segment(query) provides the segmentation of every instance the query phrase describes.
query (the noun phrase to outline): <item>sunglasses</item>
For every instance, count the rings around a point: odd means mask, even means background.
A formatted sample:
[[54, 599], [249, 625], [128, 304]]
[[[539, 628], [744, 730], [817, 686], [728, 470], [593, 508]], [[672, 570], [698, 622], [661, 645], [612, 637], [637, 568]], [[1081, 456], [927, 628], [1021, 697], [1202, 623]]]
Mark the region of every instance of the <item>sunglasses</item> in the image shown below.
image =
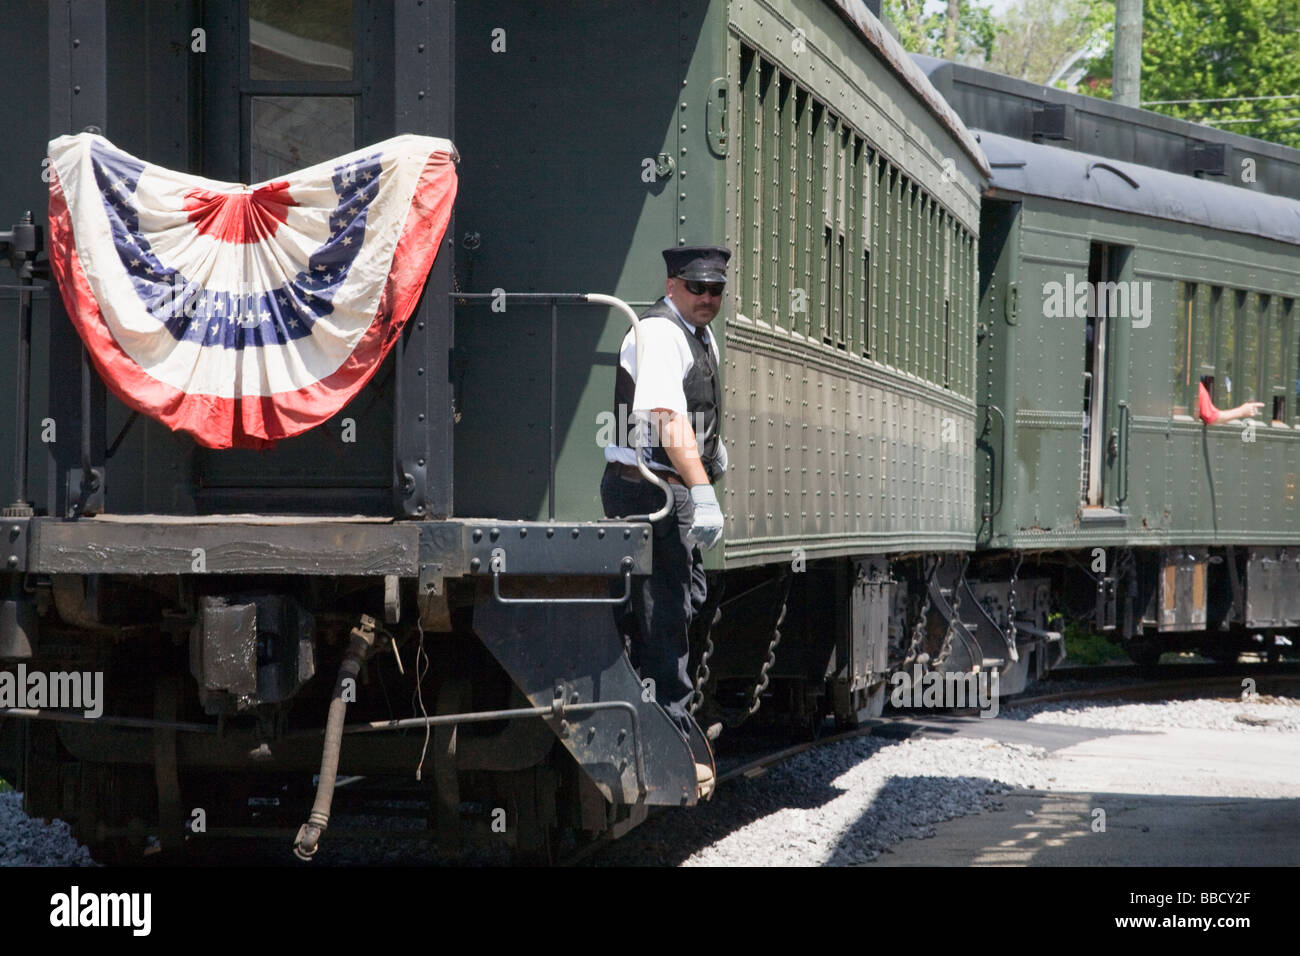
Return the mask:
[[719, 282], [711, 283], [695, 280], [684, 280], [683, 283], [686, 290], [692, 295], [701, 296], [707, 294], [711, 296], [721, 297], [725, 289], [725, 283]]

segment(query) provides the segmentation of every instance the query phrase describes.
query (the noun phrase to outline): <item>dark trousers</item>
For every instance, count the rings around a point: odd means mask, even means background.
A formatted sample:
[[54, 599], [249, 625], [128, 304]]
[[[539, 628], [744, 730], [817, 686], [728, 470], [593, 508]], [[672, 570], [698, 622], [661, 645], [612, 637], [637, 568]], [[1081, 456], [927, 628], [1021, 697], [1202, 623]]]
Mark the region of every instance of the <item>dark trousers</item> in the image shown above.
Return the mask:
[[[687, 487], [670, 483], [674, 498], [673, 509], [653, 525], [652, 574], [634, 581], [631, 600], [615, 607], [615, 623], [626, 644], [631, 662], [641, 676], [653, 680], [656, 699], [689, 738], [689, 703], [694, 689], [688, 672], [690, 623], [703, 606], [706, 598], [706, 580], [700, 548], [687, 538], [693, 517], [693, 507]], [[665, 500], [662, 490], [647, 482], [622, 478], [614, 468], [607, 468], [601, 482], [602, 504], [606, 517], [653, 513], [661, 508]]]

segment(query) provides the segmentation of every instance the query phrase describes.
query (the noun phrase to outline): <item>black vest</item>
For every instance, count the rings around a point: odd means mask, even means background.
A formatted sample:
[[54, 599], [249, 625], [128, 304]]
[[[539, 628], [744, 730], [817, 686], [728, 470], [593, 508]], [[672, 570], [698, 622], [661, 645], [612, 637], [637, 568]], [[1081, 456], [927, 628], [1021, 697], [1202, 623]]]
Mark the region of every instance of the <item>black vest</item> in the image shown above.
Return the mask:
[[[712, 349], [685, 328], [663, 296], [639, 318], [664, 317], [685, 337], [694, 361], [682, 382], [690, 422], [693, 428], [702, 462], [711, 482], [717, 478], [715, 467], [718, 446], [721, 396], [718, 372]], [[636, 383], [619, 361], [617, 368], [614, 399], [614, 419], [622, 430], [624, 422], [630, 422]], [[661, 442], [654, 442], [651, 451], [651, 460], [672, 469], [672, 464]], [[628, 425], [628, 435], [619, 435], [619, 443], [627, 447], [635, 447], [631, 429]], [[714, 332], [706, 330], [711, 337]]]

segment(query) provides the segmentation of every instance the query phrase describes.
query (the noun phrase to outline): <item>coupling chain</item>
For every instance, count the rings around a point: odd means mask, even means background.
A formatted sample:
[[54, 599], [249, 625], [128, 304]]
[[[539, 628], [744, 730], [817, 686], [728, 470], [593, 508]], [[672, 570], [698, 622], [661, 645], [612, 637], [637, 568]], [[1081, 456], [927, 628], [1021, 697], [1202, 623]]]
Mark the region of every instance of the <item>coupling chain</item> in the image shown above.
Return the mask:
[[761, 693], [767, 689], [769, 682], [769, 672], [775, 661], [775, 652], [781, 640], [781, 634], [780, 627], [783, 622], [787, 612], [789, 589], [788, 582], [779, 617], [774, 628], [773, 636], [769, 644], [767, 656], [761, 668], [758, 680], [753, 690], [751, 702], [745, 716], [752, 716], [761, 707]]
[[951, 606], [951, 615], [948, 620], [944, 640], [939, 653], [931, 664], [931, 670], [940, 670], [950, 654], [952, 642], [959, 616], [961, 601], [961, 591], [964, 583], [965, 571], [965, 563], [964, 559], [959, 559], [959, 570], [953, 590], [953, 600]]
[[704, 698], [703, 689], [711, 676], [708, 662], [714, 650], [711, 625], [706, 632], [706, 644], [696, 669], [692, 695], [688, 708], [691, 715], [695, 714], [703, 703]]
[[901, 666], [905, 668], [915, 661], [923, 646], [925, 626], [931, 606], [930, 591], [930, 585], [942, 557], [935, 559], [925, 577], [925, 582], [923, 586], [923, 601], [919, 616], [913, 626], [911, 643]]
[[1008, 643], [1011, 659], [1014, 661], [1018, 660], [1016, 615], [1017, 611], [1016, 604], [1016, 585], [1021, 564], [1023, 560], [1023, 552], [1016, 552], [1015, 562], [1009, 584], [1008, 601], [1009, 632]]

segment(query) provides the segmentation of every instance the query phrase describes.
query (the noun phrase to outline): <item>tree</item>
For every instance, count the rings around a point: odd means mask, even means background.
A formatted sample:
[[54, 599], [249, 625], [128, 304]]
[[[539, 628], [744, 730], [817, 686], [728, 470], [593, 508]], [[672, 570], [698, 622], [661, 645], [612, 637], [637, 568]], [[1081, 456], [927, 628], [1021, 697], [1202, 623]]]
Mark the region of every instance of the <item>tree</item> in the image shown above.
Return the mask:
[[883, 10], [898, 31], [901, 43], [907, 51], [978, 65], [982, 65], [994, 48], [996, 30], [992, 11], [977, 0], [945, 0], [944, 9], [926, 14], [926, 0], [884, 0]]
[[[1144, 39], [1142, 73], [1142, 99], [1147, 108], [1169, 115], [1300, 148], [1300, 70], [1300, 0], [1146, 0], [1144, 7]], [[1089, 80], [1079, 91], [1109, 98], [1114, 59], [1109, 51], [1089, 63]], [[1286, 97], [1249, 100], [1245, 97]]]
[[1108, 47], [1110, 29], [1114, 20], [1114, 0], [1021, 0], [1007, 10], [997, 22], [995, 48], [986, 65], [988, 69], [1035, 83], [1046, 83], [1077, 58], [1082, 65]]

